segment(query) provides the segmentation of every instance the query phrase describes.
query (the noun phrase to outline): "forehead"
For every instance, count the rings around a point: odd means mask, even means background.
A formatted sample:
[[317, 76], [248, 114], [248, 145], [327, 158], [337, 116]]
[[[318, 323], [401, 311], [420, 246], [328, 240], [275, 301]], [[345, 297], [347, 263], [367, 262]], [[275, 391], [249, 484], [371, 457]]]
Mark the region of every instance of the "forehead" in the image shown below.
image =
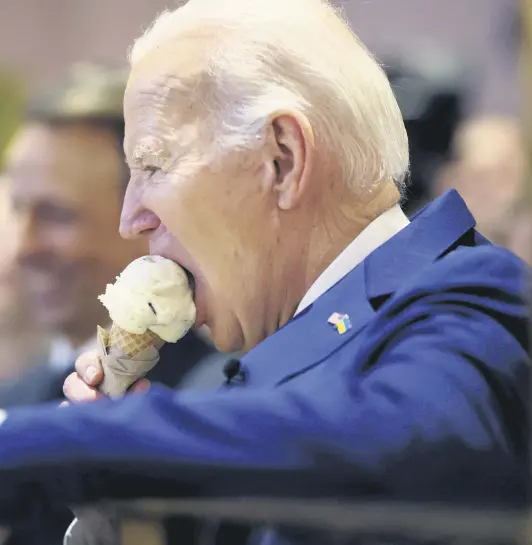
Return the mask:
[[120, 176], [123, 162], [119, 145], [112, 131], [103, 127], [81, 124], [52, 125], [33, 123], [22, 128], [15, 137], [8, 151], [6, 159], [6, 173], [15, 190], [28, 191], [86, 193], [91, 188], [100, 188], [104, 185], [116, 183]]
[[[172, 108], [172, 95], [176, 93], [172, 91], [172, 80], [170, 76], [154, 74], [155, 75], [145, 74], [138, 75], [133, 73], [129, 80], [124, 99], [124, 114], [126, 125], [126, 140], [125, 144], [126, 152], [136, 159], [156, 146], [155, 138], [149, 134], [155, 132], [159, 132], [166, 127], [170, 126], [172, 120], [176, 115], [177, 107]], [[135, 141], [133, 146], [133, 137]]]
[[133, 66], [128, 81], [125, 94], [124, 106], [126, 111], [134, 109], [143, 108], [146, 104], [167, 109], [181, 110], [183, 116], [193, 103], [195, 92], [199, 91], [201, 76], [205, 74], [208, 61], [205, 45], [203, 40], [187, 31], [183, 31], [175, 40], [148, 53]]
[[[189, 128], [197, 124], [198, 119], [205, 114], [204, 96], [211, 91], [208, 74], [206, 69], [210, 51], [214, 42], [212, 37], [206, 39], [203, 32], [191, 33], [190, 29], [184, 32], [173, 42], [147, 55], [134, 65], [130, 74], [124, 100], [124, 112], [126, 124], [126, 153], [132, 154], [145, 136], [156, 133], [175, 136], [177, 132], [182, 133], [184, 128]], [[145, 148], [151, 147], [146, 143]]]
[[128, 160], [132, 163], [141, 163], [145, 158], [157, 155], [170, 155], [174, 149], [189, 145], [197, 136], [198, 121], [200, 114], [198, 101], [194, 100], [190, 92], [177, 77], [171, 75], [149, 74], [134, 74], [130, 79], [124, 101], [124, 114], [126, 123], [124, 149]]

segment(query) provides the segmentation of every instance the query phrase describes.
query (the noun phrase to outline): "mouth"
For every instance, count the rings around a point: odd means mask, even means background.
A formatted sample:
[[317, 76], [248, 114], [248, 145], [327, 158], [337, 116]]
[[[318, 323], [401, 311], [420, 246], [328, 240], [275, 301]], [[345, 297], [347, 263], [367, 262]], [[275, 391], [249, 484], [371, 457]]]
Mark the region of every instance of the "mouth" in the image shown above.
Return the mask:
[[181, 265], [180, 265], [186, 273], [191, 290], [193, 294], [193, 297], [195, 294], [196, 287], [196, 283], [195, 276], [189, 270]]
[[196, 286], [196, 282], [195, 275], [185, 266], [173, 256], [163, 252], [152, 252], [151, 255], [155, 255], [172, 261], [182, 269], [185, 273], [187, 277], [190, 288], [194, 296], [195, 294]]
[[189, 268], [183, 262], [186, 259], [177, 259], [175, 253], [176, 252], [166, 252], [158, 248], [151, 248], [151, 254], [159, 256], [172, 261], [182, 269], [185, 273], [192, 293], [192, 297], [197, 310], [196, 321], [195, 325], [198, 327], [203, 326], [204, 314], [201, 309], [203, 306], [200, 300], [201, 296], [198, 292], [200, 284], [199, 277]]
[[200, 309], [202, 305], [198, 299], [199, 299], [197, 291], [197, 283], [195, 275], [188, 269], [179, 264], [185, 272], [187, 277], [192, 294], [193, 301], [196, 308], [196, 312], [195, 327], [201, 327], [204, 323], [204, 319], [203, 314]]

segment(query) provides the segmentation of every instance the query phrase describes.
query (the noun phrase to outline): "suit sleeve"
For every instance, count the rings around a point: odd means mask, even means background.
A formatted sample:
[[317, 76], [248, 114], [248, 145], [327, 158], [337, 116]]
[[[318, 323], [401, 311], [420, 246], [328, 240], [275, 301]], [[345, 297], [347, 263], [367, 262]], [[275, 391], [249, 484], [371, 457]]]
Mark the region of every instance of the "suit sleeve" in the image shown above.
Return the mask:
[[435, 292], [428, 284], [384, 307], [368, 334], [364, 373], [357, 372], [353, 362], [339, 363], [335, 373], [319, 371], [271, 390], [234, 389], [229, 392], [176, 393], [160, 387], [116, 402], [106, 401], [64, 409], [13, 410], [0, 428], [0, 520], [20, 515], [22, 505], [40, 503], [81, 503], [103, 498], [212, 493], [293, 493], [297, 475], [304, 477], [297, 484], [322, 493], [359, 495], [407, 499], [500, 499], [520, 502], [525, 469], [526, 427], [525, 409], [528, 368], [525, 346], [527, 309], [522, 295], [524, 269], [516, 261], [506, 260], [503, 268], [478, 260], [486, 272], [481, 285], [469, 282], [470, 263], [462, 267], [450, 257], [441, 267], [440, 289]]

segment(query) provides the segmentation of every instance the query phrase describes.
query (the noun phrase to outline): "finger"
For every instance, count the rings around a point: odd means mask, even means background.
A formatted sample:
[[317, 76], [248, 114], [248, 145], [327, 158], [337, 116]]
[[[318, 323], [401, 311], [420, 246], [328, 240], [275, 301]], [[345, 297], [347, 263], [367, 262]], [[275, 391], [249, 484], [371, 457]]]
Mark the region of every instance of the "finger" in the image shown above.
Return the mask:
[[146, 392], [150, 387], [150, 381], [147, 379], [141, 379], [132, 385], [129, 391], [131, 393], [139, 393]]
[[147, 392], [150, 388], [150, 381], [146, 378], [142, 378], [139, 380], [137, 380], [129, 390], [130, 393], [135, 394], [139, 394], [143, 392]]
[[87, 385], [77, 373], [72, 373], [66, 378], [63, 388], [64, 395], [71, 403], [81, 403], [94, 401], [103, 397], [103, 395], [94, 388]]
[[92, 386], [97, 386], [103, 379], [103, 372], [100, 360], [97, 351], [91, 351], [83, 354], [76, 361], [75, 367], [78, 374], [87, 385]]
[[59, 406], [59, 408], [62, 408], [70, 406], [70, 403], [69, 402], [65, 400], [66, 401], [61, 402]]

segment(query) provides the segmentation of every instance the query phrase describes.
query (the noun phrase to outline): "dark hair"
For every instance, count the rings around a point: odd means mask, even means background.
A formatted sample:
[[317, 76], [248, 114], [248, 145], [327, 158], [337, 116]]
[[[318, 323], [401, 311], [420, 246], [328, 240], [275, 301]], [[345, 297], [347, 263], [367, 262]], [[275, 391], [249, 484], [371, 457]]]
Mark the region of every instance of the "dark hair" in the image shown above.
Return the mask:
[[[29, 115], [28, 120], [52, 126], [67, 126], [75, 124], [82, 124], [91, 127], [106, 129], [113, 134], [118, 155], [122, 158], [124, 157], [123, 145], [125, 130], [124, 119], [117, 117], [70, 117], [35, 115]], [[130, 176], [130, 172], [124, 159], [121, 163], [122, 169], [119, 186], [118, 186], [124, 195]]]

